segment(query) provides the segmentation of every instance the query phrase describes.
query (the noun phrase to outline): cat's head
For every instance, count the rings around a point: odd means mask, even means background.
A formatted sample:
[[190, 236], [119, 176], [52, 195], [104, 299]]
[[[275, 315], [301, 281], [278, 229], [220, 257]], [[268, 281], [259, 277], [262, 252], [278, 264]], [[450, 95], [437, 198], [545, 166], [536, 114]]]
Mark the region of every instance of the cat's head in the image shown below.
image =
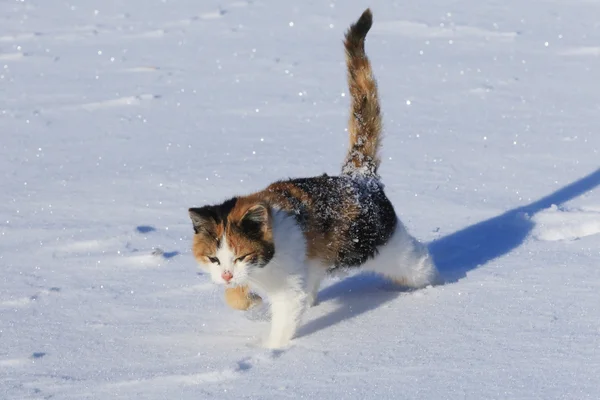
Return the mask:
[[270, 207], [263, 202], [234, 198], [219, 205], [207, 206], [189, 209], [189, 214], [194, 228], [193, 253], [200, 266], [211, 275], [212, 280], [216, 283], [234, 285], [245, 285], [255, 270], [263, 267], [269, 263], [275, 253], [272, 231], [272, 220]]

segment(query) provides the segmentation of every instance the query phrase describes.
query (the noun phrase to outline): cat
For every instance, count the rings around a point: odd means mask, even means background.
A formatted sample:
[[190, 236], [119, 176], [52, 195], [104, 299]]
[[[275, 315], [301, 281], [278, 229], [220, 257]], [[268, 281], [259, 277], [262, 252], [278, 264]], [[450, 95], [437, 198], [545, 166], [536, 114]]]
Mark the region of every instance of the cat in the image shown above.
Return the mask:
[[296, 332], [305, 309], [315, 303], [320, 284], [327, 274], [356, 267], [380, 274], [405, 287], [419, 288], [438, 283], [439, 275], [426, 246], [411, 236], [396, 215], [393, 205], [386, 196], [378, 171], [380, 164], [379, 150], [382, 130], [382, 121], [376, 81], [364, 49], [365, 38], [372, 25], [372, 13], [368, 8], [345, 34], [345, 46], [351, 104], [349, 123], [350, 146], [339, 176], [323, 176], [277, 181], [260, 192], [232, 198], [220, 204], [188, 209], [194, 231], [192, 251], [200, 266], [209, 272], [214, 282], [226, 285], [226, 299], [229, 305], [238, 309], [246, 309], [262, 300], [254, 291], [265, 293], [270, 300], [272, 327], [264, 345], [270, 348], [287, 347]]

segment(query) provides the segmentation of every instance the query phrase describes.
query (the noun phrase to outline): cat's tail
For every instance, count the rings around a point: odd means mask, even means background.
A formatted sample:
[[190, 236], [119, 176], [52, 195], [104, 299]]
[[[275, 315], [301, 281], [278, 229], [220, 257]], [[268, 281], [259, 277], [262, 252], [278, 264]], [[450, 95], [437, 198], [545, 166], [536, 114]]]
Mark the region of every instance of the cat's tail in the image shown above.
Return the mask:
[[382, 122], [376, 81], [373, 75], [371, 66], [364, 49], [365, 38], [372, 25], [372, 12], [367, 8], [356, 23], [352, 24], [346, 33], [344, 42], [346, 54], [346, 60], [348, 71], [348, 83], [351, 100], [349, 123], [350, 147], [342, 169], [342, 173], [350, 176], [379, 178], [377, 171], [380, 164], [378, 153], [382, 128]]

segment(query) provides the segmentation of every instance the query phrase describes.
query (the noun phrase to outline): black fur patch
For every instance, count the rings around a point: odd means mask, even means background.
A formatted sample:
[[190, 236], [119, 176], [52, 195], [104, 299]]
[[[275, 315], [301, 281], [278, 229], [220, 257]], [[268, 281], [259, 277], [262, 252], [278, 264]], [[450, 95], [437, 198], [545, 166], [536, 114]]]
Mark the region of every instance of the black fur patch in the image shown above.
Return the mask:
[[[218, 205], [209, 205], [198, 208], [190, 208], [189, 210], [192, 220], [195, 233], [199, 233], [202, 228], [203, 221], [209, 220], [213, 220], [216, 224], [220, 224], [222, 221], [226, 226], [227, 222], [227, 217], [237, 202], [237, 198], [234, 197]], [[216, 239], [219, 241], [220, 237]]]
[[240, 222], [240, 228], [242, 233], [246, 236], [253, 240], [259, 240], [262, 238], [264, 225], [268, 222], [268, 211], [266, 207], [262, 206], [259, 206], [249, 209]]
[[363, 13], [359, 19], [356, 23], [351, 25], [350, 30], [350, 34], [357, 37], [359, 39], [364, 39], [369, 31], [371, 27], [373, 22], [373, 18], [371, 10], [367, 8]]
[[[349, 199], [359, 211], [359, 215], [352, 220], [347, 231], [335, 233], [343, 238], [344, 245], [337, 255], [334, 267], [355, 267], [360, 265], [377, 254], [377, 248], [385, 244], [395, 231], [397, 219], [393, 206], [384, 193], [383, 186], [378, 180], [367, 178], [355, 178], [344, 176], [330, 176], [325, 175], [317, 177], [293, 179], [286, 181], [293, 184], [309, 195], [312, 201], [313, 215], [308, 215], [309, 207], [297, 198], [290, 202], [294, 210], [294, 214], [300, 225], [305, 227], [309, 218], [316, 224], [318, 231], [327, 232], [344, 225], [339, 223], [340, 219], [348, 219], [342, 208]], [[288, 194], [288, 199], [293, 196]]]

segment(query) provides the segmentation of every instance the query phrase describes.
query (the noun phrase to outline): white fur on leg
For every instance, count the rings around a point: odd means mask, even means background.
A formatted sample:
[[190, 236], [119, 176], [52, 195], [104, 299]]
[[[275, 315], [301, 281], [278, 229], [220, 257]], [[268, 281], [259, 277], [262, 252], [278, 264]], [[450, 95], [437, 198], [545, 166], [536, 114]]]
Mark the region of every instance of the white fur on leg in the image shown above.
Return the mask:
[[263, 268], [252, 270], [249, 276], [252, 285], [265, 292], [271, 301], [271, 330], [265, 345], [270, 348], [280, 348], [286, 346], [293, 337], [301, 320], [302, 315], [305, 310], [308, 292], [307, 283], [308, 268], [305, 261], [306, 255], [306, 246], [305, 239], [300, 228], [293, 217], [282, 211], [274, 210], [273, 215], [273, 238], [275, 246], [275, 254], [271, 261]]
[[296, 291], [290, 288], [290, 290], [271, 296], [272, 305], [271, 312], [272, 312], [271, 329], [269, 336], [265, 343], [265, 347], [275, 349], [284, 347], [288, 344], [295, 334], [303, 313], [306, 307], [306, 292], [302, 291]]
[[420, 288], [433, 284], [439, 283], [439, 273], [435, 266], [426, 246], [418, 241], [408, 233], [405, 227], [400, 220], [398, 220], [396, 230], [386, 245], [379, 248], [379, 252], [376, 257], [367, 261], [362, 267], [366, 270], [372, 271], [381, 274], [409, 287]]

